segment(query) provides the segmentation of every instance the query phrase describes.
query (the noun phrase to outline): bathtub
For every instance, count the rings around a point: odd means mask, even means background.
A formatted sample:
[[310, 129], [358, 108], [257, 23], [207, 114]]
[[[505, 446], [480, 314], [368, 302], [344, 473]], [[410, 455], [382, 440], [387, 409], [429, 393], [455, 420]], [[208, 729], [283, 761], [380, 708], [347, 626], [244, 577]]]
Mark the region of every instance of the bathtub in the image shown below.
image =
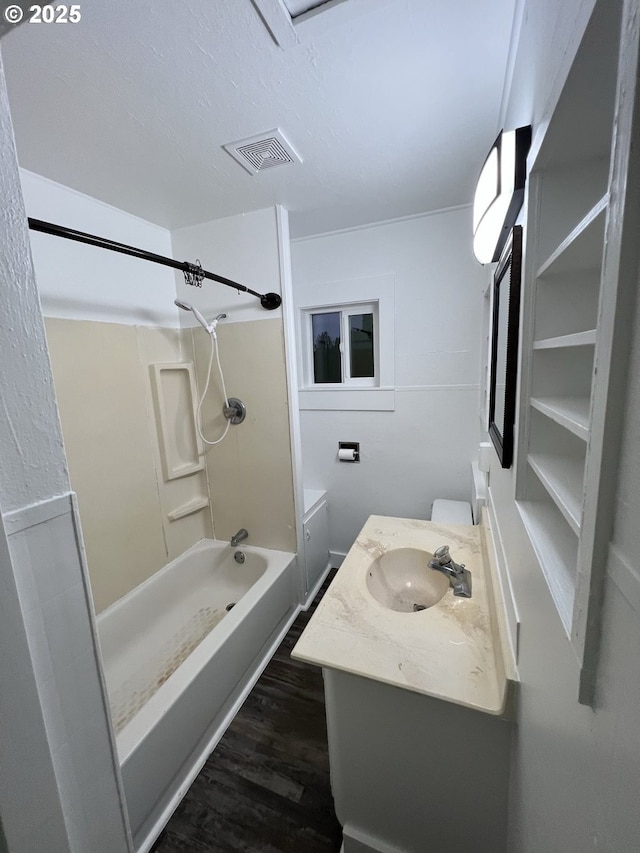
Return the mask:
[[[246, 546], [234, 549], [226, 542], [202, 540], [98, 616], [97, 625], [106, 683], [133, 840], [137, 853], [147, 852], [236, 713], [297, 614], [299, 589], [295, 554]], [[246, 561], [240, 564], [233, 559], [236, 551], [243, 552]]]

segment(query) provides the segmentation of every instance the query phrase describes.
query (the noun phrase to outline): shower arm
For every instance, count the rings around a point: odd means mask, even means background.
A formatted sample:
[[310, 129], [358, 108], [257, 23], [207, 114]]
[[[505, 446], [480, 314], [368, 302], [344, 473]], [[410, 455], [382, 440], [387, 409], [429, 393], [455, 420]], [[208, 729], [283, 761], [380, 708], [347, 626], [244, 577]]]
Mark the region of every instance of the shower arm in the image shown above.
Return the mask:
[[281, 296], [276, 293], [261, 294], [241, 284], [203, 269], [198, 265], [187, 262], [179, 262], [167, 257], [104, 238], [29, 217], [28, 222], [30, 229], [36, 231], [84, 243], [112, 251], [121, 253], [144, 260], [173, 268], [194, 276], [198, 279], [206, 279], [218, 282], [239, 291], [246, 292], [260, 299], [262, 307], [266, 310], [274, 310], [281, 305]]

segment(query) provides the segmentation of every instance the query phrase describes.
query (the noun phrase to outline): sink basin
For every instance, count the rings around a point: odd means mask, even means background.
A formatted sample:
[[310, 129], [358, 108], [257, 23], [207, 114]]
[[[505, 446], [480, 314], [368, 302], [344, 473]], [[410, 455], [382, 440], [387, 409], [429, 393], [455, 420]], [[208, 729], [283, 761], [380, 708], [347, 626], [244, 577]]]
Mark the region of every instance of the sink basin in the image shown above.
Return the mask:
[[428, 562], [434, 556], [426, 551], [408, 547], [394, 549], [389, 551], [376, 559], [367, 570], [366, 584], [369, 592], [376, 601], [388, 609], [400, 612], [418, 612], [437, 604], [449, 589], [449, 581], [443, 574], [428, 567]]

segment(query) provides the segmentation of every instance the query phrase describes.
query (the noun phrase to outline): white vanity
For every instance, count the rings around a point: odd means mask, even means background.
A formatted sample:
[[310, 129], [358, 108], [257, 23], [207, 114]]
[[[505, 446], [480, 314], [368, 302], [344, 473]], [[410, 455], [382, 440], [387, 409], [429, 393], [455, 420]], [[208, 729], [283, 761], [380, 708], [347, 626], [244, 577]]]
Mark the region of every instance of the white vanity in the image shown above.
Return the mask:
[[[509, 711], [515, 679], [494, 594], [496, 581], [489, 565], [484, 526], [441, 524], [418, 520], [370, 516], [294, 650], [293, 657], [321, 666], [324, 673], [332, 789], [338, 818], [343, 826], [343, 853], [505, 853], [511, 727]], [[446, 577], [427, 566], [435, 550], [446, 543], [455, 562], [465, 564], [472, 577], [472, 598], [456, 597]], [[423, 579], [417, 565], [423, 554]]]

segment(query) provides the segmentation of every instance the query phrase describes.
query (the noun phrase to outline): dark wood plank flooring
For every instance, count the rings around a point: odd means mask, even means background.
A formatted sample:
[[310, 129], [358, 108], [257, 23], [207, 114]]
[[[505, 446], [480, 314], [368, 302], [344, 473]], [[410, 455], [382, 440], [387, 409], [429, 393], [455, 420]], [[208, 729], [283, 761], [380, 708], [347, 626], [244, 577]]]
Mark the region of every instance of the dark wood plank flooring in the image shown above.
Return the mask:
[[338, 853], [341, 845], [341, 828], [335, 816], [330, 789], [323, 686], [320, 669], [290, 659], [290, 653], [333, 576], [332, 572], [309, 610], [300, 614], [229, 728], [210, 757], [153, 848], [153, 853]]

